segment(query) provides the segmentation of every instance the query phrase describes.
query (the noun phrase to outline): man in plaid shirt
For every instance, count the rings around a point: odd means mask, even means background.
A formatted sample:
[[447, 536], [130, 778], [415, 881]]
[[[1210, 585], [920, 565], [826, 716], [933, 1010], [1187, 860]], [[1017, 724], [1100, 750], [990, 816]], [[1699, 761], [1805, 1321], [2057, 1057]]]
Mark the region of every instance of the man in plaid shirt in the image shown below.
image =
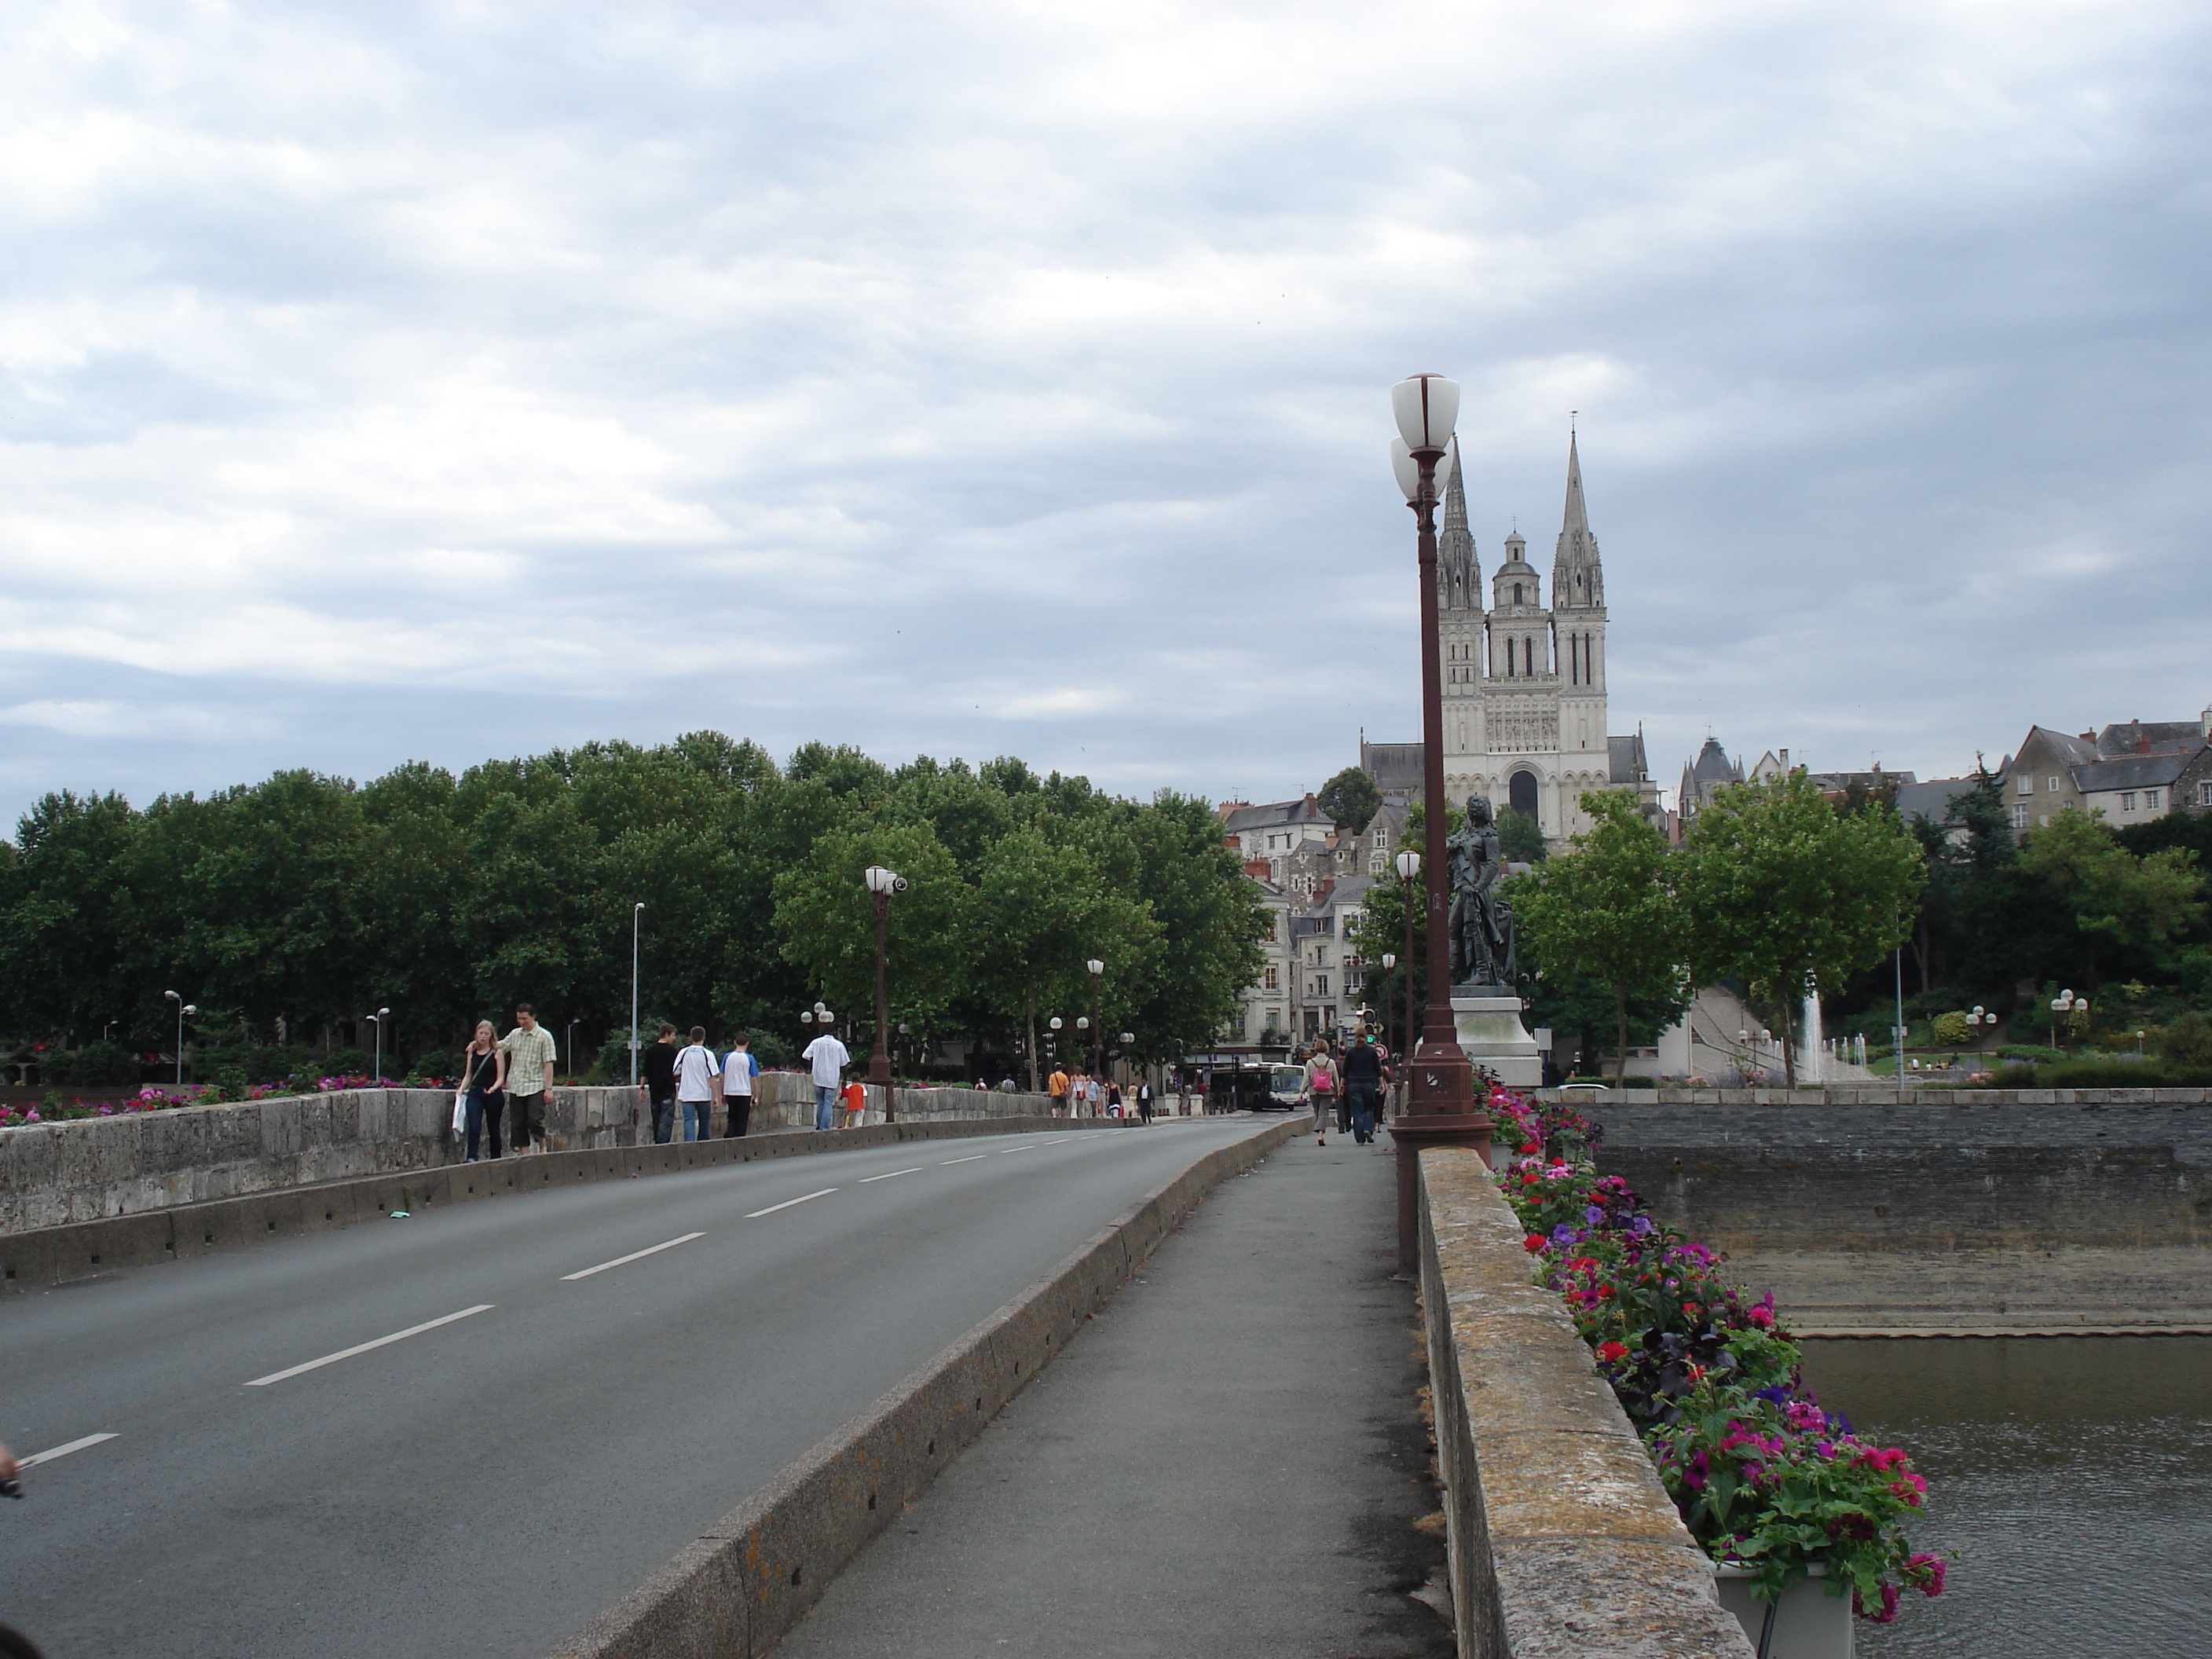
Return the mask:
[[507, 1082], [511, 1145], [518, 1153], [546, 1150], [544, 1121], [549, 1086], [556, 1056], [555, 1038], [538, 1023], [532, 1006], [526, 1003], [516, 1007], [517, 1027], [501, 1040], [501, 1047], [508, 1055]]

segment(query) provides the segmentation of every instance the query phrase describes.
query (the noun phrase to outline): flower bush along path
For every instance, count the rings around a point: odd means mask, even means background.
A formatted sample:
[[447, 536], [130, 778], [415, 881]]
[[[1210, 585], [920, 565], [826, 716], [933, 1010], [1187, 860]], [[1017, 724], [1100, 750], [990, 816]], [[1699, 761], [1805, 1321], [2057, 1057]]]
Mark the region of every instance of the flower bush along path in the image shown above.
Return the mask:
[[274, 1097], [381, 1087], [452, 1086], [443, 1079], [430, 1079], [423, 1085], [410, 1085], [388, 1079], [376, 1080], [362, 1074], [309, 1079], [294, 1078], [281, 1083], [246, 1085], [234, 1088], [217, 1084], [187, 1085], [173, 1090], [149, 1085], [134, 1097], [120, 1102], [61, 1101], [58, 1092], [49, 1095], [43, 1107], [0, 1107], [0, 1129], [54, 1121], [76, 1121], [188, 1107], [221, 1104]]
[[1716, 1254], [1652, 1220], [1625, 1180], [1599, 1175], [1588, 1153], [1602, 1132], [1572, 1109], [1539, 1106], [1501, 1087], [1492, 1091], [1487, 1105], [1515, 1157], [1495, 1177], [1522, 1226], [1536, 1280], [1559, 1294], [1651, 1456], [1690, 1533], [1713, 1559], [1752, 1569], [1754, 1594], [1771, 1601], [1821, 1565], [1831, 1595], [1851, 1591], [1857, 1612], [1880, 1623], [1896, 1617], [1903, 1588], [1933, 1596], [1942, 1591], [1947, 1565], [1936, 1555], [1911, 1552], [1905, 1526], [1923, 1501], [1927, 1486], [1900, 1449], [1875, 1447], [1856, 1436], [1845, 1419], [1824, 1410], [1802, 1381], [1799, 1351], [1767, 1296], [1753, 1302], [1726, 1277]]

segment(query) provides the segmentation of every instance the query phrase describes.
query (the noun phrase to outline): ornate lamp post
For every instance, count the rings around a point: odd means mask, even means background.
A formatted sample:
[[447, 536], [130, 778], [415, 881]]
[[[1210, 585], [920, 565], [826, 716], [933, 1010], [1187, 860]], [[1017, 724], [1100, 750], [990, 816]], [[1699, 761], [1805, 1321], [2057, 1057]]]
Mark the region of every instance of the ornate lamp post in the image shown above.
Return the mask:
[[1409, 1088], [1411, 1072], [1407, 1070], [1415, 1044], [1413, 987], [1413, 927], [1414, 910], [1413, 882], [1419, 878], [1423, 856], [1418, 852], [1402, 851], [1396, 855], [1395, 866], [1401, 878], [1404, 915], [1405, 945], [1402, 959], [1407, 967], [1404, 996], [1405, 1007], [1401, 1065], [1401, 1076]]
[[198, 1012], [196, 1005], [184, 1003], [179, 994], [172, 989], [164, 993], [165, 999], [179, 1004], [177, 1023], [175, 1082], [180, 1088], [183, 1083], [184, 1030], [185, 1017]]
[[633, 959], [631, 1024], [629, 1038], [630, 1085], [634, 1089], [637, 1085], [640, 1045], [639, 1018], [639, 926], [645, 903], [637, 901], [633, 906]]
[[1408, 1272], [1418, 1267], [1417, 1190], [1419, 1152], [1423, 1146], [1462, 1146], [1489, 1152], [1492, 1121], [1474, 1105], [1474, 1070], [1460, 1046], [1449, 996], [1445, 797], [1436, 518], [1437, 470], [1453, 435], [1459, 401], [1457, 384], [1435, 374], [1417, 374], [1393, 386], [1392, 406], [1400, 435], [1394, 446], [1394, 465], [1403, 495], [1417, 519], [1417, 554], [1420, 604], [1426, 903], [1426, 1012], [1401, 1113], [1391, 1124], [1397, 1156], [1400, 1261]]
[[884, 867], [871, 866], [865, 872], [865, 881], [873, 896], [877, 926], [876, 954], [876, 1010], [874, 1046], [868, 1073], [868, 1083], [882, 1088], [885, 1122], [895, 1121], [893, 1078], [886, 1045], [887, 1026], [886, 933], [889, 902], [894, 893], [905, 891], [908, 884], [904, 878]]

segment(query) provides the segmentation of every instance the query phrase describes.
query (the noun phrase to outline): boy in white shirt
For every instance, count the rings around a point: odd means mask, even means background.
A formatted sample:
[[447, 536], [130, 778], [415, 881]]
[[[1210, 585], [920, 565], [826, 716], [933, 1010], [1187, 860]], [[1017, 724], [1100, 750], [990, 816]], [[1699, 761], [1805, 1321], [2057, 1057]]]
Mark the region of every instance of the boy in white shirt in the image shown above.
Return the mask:
[[705, 1045], [706, 1032], [703, 1027], [691, 1027], [690, 1044], [678, 1054], [676, 1064], [677, 1093], [686, 1141], [703, 1140], [710, 1137], [712, 1113], [721, 1091], [721, 1069], [714, 1053]]

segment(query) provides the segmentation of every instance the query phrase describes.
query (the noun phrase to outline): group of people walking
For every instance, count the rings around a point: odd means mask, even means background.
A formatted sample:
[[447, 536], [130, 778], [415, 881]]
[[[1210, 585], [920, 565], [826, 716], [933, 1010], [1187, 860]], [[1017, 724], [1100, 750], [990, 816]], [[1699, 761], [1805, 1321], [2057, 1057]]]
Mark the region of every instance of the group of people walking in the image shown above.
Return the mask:
[[479, 1162], [480, 1148], [488, 1139], [489, 1157], [502, 1158], [502, 1127], [507, 1130], [518, 1154], [545, 1149], [545, 1103], [558, 1052], [552, 1034], [539, 1024], [530, 1003], [517, 1006], [514, 1029], [501, 1038], [489, 1020], [479, 1020], [463, 1058], [462, 1091], [468, 1162]]
[[1317, 1144], [1325, 1145], [1328, 1118], [1333, 1106], [1340, 1133], [1350, 1133], [1358, 1145], [1373, 1143], [1383, 1091], [1393, 1080], [1387, 1054], [1359, 1030], [1340, 1058], [1332, 1052], [1326, 1040], [1318, 1042], [1304, 1065], [1302, 1094], [1311, 1108]]
[[1103, 1080], [1080, 1069], [1072, 1075], [1056, 1066], [1047, 1081], [1053, 1116], [1121, 1118], [1132, 1105], [1135, 1115], [1146, 1125], [1152, 1121], [1156, 1100], [1150, 1080], [1139, 1080], [1133, 1091], [1133, 1100], [1126, 1105], [1119, 1083], [1110, 1079]]

